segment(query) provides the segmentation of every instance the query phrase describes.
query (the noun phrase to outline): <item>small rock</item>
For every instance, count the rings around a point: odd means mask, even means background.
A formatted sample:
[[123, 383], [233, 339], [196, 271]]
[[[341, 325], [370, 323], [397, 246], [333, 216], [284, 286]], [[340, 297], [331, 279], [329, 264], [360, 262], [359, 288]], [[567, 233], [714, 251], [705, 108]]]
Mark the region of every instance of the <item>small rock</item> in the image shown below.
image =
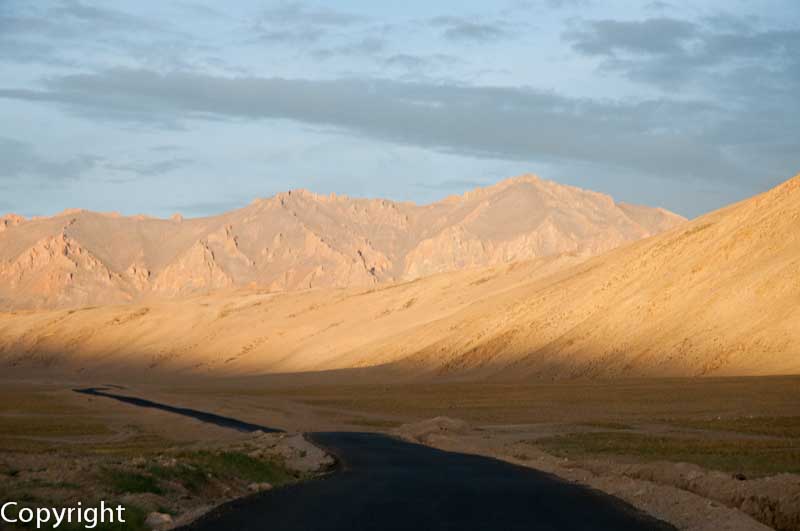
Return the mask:
[[177, 459], [175, 458], [167, 457], [163, 457], [159, 460], [159, 464], [164, 467], [169, 468], [173, 468], [178, 465], [177, 464]]
[[248, 486], [248, 490], [252, 492], [259, 492], [271, 490], [274, 487], [269, 483], [264, 482], [262, 483], [252, 483]]
[[157, 530], [165, 529], [171, 525], [173, 521], [171, 516], [167, 514], [155, 512], [149, 513], [146, 519], [145, 524], [152, 529]]
[[694, 470], [690, 471], [686, 474], [686, 479], [691, 482], [696, 480], [702, 477], [703, 475], [701, 472]]
[[144, 457], [136, 457], [131, 460], [131, 465], [135, 467], [141, 467], [145, 466], [147, 461]]

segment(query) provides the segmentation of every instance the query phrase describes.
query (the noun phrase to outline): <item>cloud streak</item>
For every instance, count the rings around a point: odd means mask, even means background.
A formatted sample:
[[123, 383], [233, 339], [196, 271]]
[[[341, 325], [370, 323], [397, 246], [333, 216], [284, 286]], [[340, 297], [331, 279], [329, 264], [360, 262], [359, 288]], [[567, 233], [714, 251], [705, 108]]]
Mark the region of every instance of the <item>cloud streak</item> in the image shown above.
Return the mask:
[[722, 109], [700, 102], [654, 101], [630, 104], [566, 98], [552, 93], [520, 88], [472, 87], [366, 79], [326, 80], [319, 81], [253, 77], [230, 78], [180, 72], [161, 74], [144, 70], [115, 69], [96, 74], [81, 74], [48, 79], [46, 91], [0, 89], [0, 97], [57, 103], [79, 113], [100, 114], [122, 120], [159, 124], [166, 119], [177, 121], [213, 117], [256, 119], [288, 119], [398, 143], [473, 156], [521, 160], [565, 161], [600, 164], [609, 168], [679, 179], [720, 176], [736, 179], [744, 175], [747, 169], [726, 154], [726, 139], [717, 126]]
[[102, 180], [110, 182], [126, 182], [136, 178], [159, 176], [193, 164], [193, 159], [177, 157], [157, 161], [143, 160], [128, 162], [115, 162], [96, 155], [82, 154], [61, 160], [57, 160], [40, 155], [33, 145], [10, 138], [0, 137], [0, 160], [2, 164], [0, 171], [0, 182], [15, 182], [37, 180], [43, 183], [55, 183], [79, 180], [94, 171], [120, 173], [134, 176], [126, 179], [121, 179], [105, 175]]
[[[800, 169], [800, 9], [790, 0], [767, 0], [771, 7], [754, 16], [755, 7], [715, 0], [690, 10], [680, 3], [649, 1], [637, 6], [578, 0], [513, 0], [499, 4], [443, 2], [434, 6], [350, 3], [345, 7], [312, 0], [233, 3], [222, 12], [194, 3], [103, 2], [99, 0], [0, 0], [0, 112], [8, 117], [0, 134], [0, 184], [4, 197], [40, 208], [76, 197], [58, 193], [69, 188], [103, 205], [112, 200], [145, 211], [154, 200], [147, 188], [155, 177], [187, 204], [215, 201], [220, 174], [243, 195], [309, 183], [309, 174], [336, 180], [336, 190], [429, 199], [441, 180], [450, 192], [491, 175], [530, 170], [644, 203], [663, 200], [671, 208], [694, 214], [763, 189]], [[399, 183], [377, 182], [373, 176], [388, 167], [388, 159]], [[293, 158], [264, 159], [265, 148], [297, 153]], [[684, 199], [689, 190], [716, 190], [720, 194]], [[207, 183], [203, 189], [186, 187], [188, 181]], [[54, 124], [44, 136], [39, 123]], [[405, 153], [400, 161], [386, 153]], [[430, 181], [432, 188], [413, 185]]]
[[12, 139], [0, 137], [0, 160], [2, 164], [0, 171], [0, 181], [15, 181], [21, 178], [32, 178], [52, 182], [78, 179], [86, 172], [97, 166], [100, 161], [99, 158], [87, 155], [80, 155], [61, 161], [56, 161], [43, 157], [29, 144]]
[[585, 23], [578, 29], [566, 33], [565, 38], [572, 43], [574, 49], [583, 54], [614, 57], [618, 52], [627, 52], [635, 54], [673, 54], [682, 52], [685, 44], [697, 35], [697, 26], [690, 22], [666, 18], [653, 18], [639, 21], [598, 20]]
[[453, 41], [468, 41], [485, 43], [508, 38], [512, 35], [505, 22], [499, 21], [490, 22], [467, 19], [462, 17], [446, 16], [434, 17], [430, 22], [430, 25], [441, 29], [443, 38]]
[[311, 7], [301, 2], [286, 2], [264, 9], [259, 16], [254, 28], [258, 39], [267, 42], [291, 44], [297, 45], [312, 42], [317, 42], [332, 32], [347, 28], [365, 20], [362, 16], [328, 8]]
[[[732, 78], [744, 72], [749, 76], [758, 74], [757, 79], [765, 80], [774, 89], [800, 87], [800, 29], [756, 30], [748, 27], [738, 19], [722, 25], [719, 20], [712, 24], [703, 24], [663, 17], [632, 21], [600, 20], [586, 21], [564, 34], [564, 38], [578, 53], [604, 59], [603, 68], [620, 72], [632, 79], [667, 89], [686, 84], [703, 84], [715, 90], [726, 90]], [[752, 82], [735, 85], [740, 95], [758, 98], [763, 94], [755, 89]]]
[[124, 163], [106, 163], [104, 167], [111, 170], [129, 173], [144, 177], [151, 177], [161, 175], [191, 165], [193, 161], [187, 158], [172, 158], [167, 160], [155, 161], [140, 161]]

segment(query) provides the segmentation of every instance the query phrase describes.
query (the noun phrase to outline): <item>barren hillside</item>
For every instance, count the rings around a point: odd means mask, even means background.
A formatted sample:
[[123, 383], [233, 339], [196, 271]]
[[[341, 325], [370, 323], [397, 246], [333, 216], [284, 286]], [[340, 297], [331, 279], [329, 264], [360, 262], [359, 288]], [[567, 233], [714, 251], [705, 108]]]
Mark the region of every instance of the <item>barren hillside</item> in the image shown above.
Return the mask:
[[47, 368], [88, 374], [124, 371], [127, 376], [161, 373], [227, 375], [376, 367], [392, 370], [393, 377], [476, 378], [563, 378], [650, 375], [732, 375], [800, 373], [800, 188], [799, 176], [766, 193], [710, 214], [661, 235], [622, 247], [589, 260], [570, 255], [436, 275], [408, 282], [373, 287], [282, 293], [250, 290], [158, 303], [66, 311], [5, 313], [0, 316], [0, 364], [22, 370]]
[[0, 218], [0, 309], [52, 309], [180, 297], [245, 286], [281, 291], [295, 289], [368, 286], [387, 281], [409, 280], [431, 274], [567, 253], [588, 257], [682, 224], [686, 220], [661, 209], [617, 204], [609, 196], [526, 176], [424, 206], [380, 200], [354, 199], [342, 196], [321, 196], [300, 189], [255, 202], [246, 208], [210, 218], [186, 219], [176, 216], [168, 220], [70, 210], [54, 217], [25, 220], [15, 215]]

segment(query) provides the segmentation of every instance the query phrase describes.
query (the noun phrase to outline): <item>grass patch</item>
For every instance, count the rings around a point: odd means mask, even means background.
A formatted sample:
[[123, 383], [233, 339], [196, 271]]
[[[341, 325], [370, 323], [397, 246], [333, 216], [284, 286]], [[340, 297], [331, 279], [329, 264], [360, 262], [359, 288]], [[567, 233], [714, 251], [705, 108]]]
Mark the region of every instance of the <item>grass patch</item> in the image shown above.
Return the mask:
[[268, 482], [275, 486], [292, 482], [298, 479], [278, 462], [257, 459], [240, 452], [222, 452], [201, 451], [183, 454], [179, 456], [180, 462], [174, 466], [151, 465], [147, 470], [153, 477], [167, 481], [173, 481], [181, 484], [190, 492], [197, 494], [211, 483], [211, 477], [220, 480], [239, 480], [247, 482]]
[[290, 482], [296, 479], [288, 470], [278, 463], [260, 460], [239, 452], [223, 452], [217, 453], [205, 451], [188, 454], [188, 461], [193, 465], [219, 478], [241, 479], [252, 482], [268, 482], [274, 485], [278, 485]]
[[128, 457], [132, 457], [144, 455], [152, 455], [161, 452], [166, 446], [180, 446], [180, 443], [175, 443], [167, 440], [156, 435], [144, 433], [140, 433], [132, 436], [122, 441], [116, 441], [108, 443], [94, 443], [90, 446], [86, 445], [85, 451], [92, 454], [100, 456]]
[[0, 462], [0, 474], [13, 478], [18, 476], [20, 471], [14, 466], [4, 462]]
[[583, 426], [611, 430], [630, 430], [634, 428], [631, 425], [619, 422], [586, 422], [581, 424]]
[[151, 493], [159, 495], [163, 493], [163, 489], [159, 486], [158, 479], [152, 475], [148, 475], [116, 469], [105, 469], [103, 472], [103, 482], [109, 486], [113, 491], [120, 494], [125, 493]]
[[70, 437], [92, 435], [104, 435], [112, 433], [106, 425], [98, 421], [72, 416], [32, 415], [24, 416], [0, 416], [0, 432], [6, 436], [33, 437]]
[[177, 482], [184, 486], [189, 492], [196, 494], [209, 484], [209, 479], [206, 472], [194, 466], [185, 464], [181, 464], [171, 467], [166, 467], [159, 465], [153, 465], [148, 469], [151, 474], [160, 479]]
[[693, 420], [671, 421], [669, 423], [676, 426], [698, 429], [721, 431], [728, 431], [741, 433], [791, 438], [800, 438], [800, 416], [784, 416], [780, 417], [757, 417], [735, 418], [720, 418], [708, 420]]
[[3, 437], [0, 432], [0, 451], [5, 452], [10, 452], [24, 454], [38, 453], [52, 450], [62, 446], [54, 441], [50, 441], [32, 440], [21, 437]]
[[554, 455], [562, 457], [599, 457], [606, 456], [629, 457], [639, 461], [665, 461], [694, 463], [705, 468], [734, 473], [743, 473], [753, 477], [787, 472], [800, 474], [800, 443], [793, 441], [738, 439], [686, 438], [655, 436], [630, 433], [609, 432], [605, 433], [578, 433], [551, 437], [531, 442]]
[[19, 482], [19, 486], [34, 489], [46, 489], [69, 490], [77, 490], [81, 489], [81, 486], [77, 484], [65, 481], [49, 481], [36, 478], [22, 482]]
[[174, 517], [178, 514], [173, 510], [167, 507], [162, 506], [158, 506], [156, 510], [158, 512], [163, 514], [167, 514]]
[[35, 391], [31, 390], [26, 386], [16, 386], [12, 384], [12, 389], [8, 389], [0, 390], [0, 413], [22, 413], [31, 412], [55, 414], [79, 413], [83, 411], [78, 408], [64, 403], [63, 399], [45, 391]]
[[477, 424], [577, 423], [611, 418], [615, 421], [634, 424], [656, 422], [660, 419], [690, 419], [716, 417], [743, 417], [754, 415], [795, 416], [800, 409], [800, 377], [755, 377], [700, 379], [687, 378], [635, 379], [608, 381], [540, 382], [521, 384], [462, 382], [378, 385], [313, 385], [281, 388], [254, 384], [179, 390], [187, 394], [200, 393], [240, 399], [245, 396], [297, 401], [312, 406], [346, 413], [345, 418], [371, 415], [408, 421], [444, 415]]

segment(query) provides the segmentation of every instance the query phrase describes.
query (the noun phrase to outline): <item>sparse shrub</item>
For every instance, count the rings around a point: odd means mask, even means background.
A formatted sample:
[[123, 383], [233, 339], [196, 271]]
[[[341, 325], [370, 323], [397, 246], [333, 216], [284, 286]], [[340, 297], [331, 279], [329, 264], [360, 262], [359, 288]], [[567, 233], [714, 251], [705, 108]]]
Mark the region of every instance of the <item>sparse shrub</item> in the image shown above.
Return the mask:
[[144, 493], [163, 494], [163, 491], [159, 485], [158, 481], [154, 476], [116, 469], [105, 469], [103, 473], [104, 482], [108, 484], [113, 491], [117, 493]]

